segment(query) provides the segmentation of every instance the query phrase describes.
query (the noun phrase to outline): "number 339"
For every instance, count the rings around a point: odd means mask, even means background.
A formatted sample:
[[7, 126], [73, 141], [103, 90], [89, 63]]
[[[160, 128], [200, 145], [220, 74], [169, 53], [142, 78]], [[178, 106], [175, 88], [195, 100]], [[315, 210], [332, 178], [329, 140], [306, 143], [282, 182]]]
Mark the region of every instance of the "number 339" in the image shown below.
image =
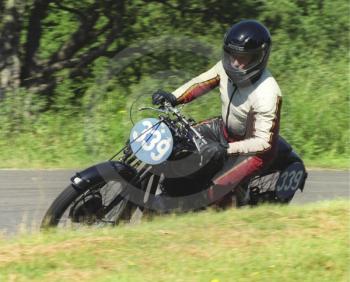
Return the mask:
[[297, 171], [293, 170], [294, 171], [287, 171], [285, 172], [281, 175], [282, 183], [276, 187], [277, 191], [282, 191], [295, 190], [297, 189], [301, 179], [303, 175], [303, 171], [301, 170]]

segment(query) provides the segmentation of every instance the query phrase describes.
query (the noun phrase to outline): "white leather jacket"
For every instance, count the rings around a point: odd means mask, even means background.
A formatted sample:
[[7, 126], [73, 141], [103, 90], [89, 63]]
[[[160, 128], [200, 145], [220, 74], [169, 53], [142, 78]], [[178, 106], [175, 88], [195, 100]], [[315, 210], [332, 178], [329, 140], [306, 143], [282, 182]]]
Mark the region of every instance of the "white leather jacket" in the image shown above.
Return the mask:
[[228, 154], [255, 154], [264, 152], [270, 150], [275, 144], [278, 138], [281, 103], [281, 92], [277, 83], [269, 71], [265, 69], [260, 78], [252, 84], [238, 87], [231, 82], [224, 69], [221, 60], [216, 65], [209, 70], [194, 78], [177, 89], [172, 93], [176, 96], [179, 103], [187, 103], [218, 86], [221, 94], [222, 110], [222, 117], [228, 133], [233, 140], [241, 140], [229, 143]]

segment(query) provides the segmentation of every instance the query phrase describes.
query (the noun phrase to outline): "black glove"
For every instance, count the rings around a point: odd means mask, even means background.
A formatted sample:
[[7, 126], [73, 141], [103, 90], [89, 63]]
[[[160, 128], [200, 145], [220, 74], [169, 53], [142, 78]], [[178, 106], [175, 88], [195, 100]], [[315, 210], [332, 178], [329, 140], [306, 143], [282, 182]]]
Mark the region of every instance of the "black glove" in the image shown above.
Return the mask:
[[152, 102], [154, 105], [158, 105], [163, 103], [166, 101], [170, 103], [173, 106], [177, 105], [177, 98], [171, 93], [166, 92], [162, 90], [157, 90], [152, 96]]
[[202, 146], [200, 150], [200, 154], [202, 155], [204, 159], [204, 163], [208, 163], [210, 161], [218, 162], [219, 163], [223, 163], [226, 159], [228, 154], [227, 153], [227, 147], [222, 144], [218, 142], [213, 142], [209, 143], [206, 143], [208, 144]]

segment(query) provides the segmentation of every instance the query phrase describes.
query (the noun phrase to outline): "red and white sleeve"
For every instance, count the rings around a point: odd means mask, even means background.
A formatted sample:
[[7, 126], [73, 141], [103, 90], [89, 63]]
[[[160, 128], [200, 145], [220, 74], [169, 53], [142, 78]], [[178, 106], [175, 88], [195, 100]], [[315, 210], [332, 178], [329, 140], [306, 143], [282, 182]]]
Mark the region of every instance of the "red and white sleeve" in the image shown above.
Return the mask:
[[208, 92], [212, 89], [219, 85], [220, 81], [220, 77], [217, 70], [217, 64], [209, 70], [205, 72], [194, 78], [178, 88], [172, 93], [177, 99], [178, 103], [182, 104], [187, 103], [202, 95], [206, 94]]

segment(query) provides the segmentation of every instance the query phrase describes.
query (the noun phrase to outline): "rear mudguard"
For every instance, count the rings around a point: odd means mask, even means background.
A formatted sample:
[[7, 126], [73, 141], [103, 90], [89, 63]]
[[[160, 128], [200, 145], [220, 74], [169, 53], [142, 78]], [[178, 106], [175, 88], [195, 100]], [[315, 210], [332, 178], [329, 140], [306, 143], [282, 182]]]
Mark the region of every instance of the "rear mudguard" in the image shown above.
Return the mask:
[[306, 170], [305, 166], [301, 158], [300, 158], [293, 149], [289, 154], [287, 158], [286, 159], [286, 166], [288, 166], [292, 164], [293, 163], [298, 162], [302, 164], [304, 171], [304, 175], [300, 184], [298, 188], [302, 191], [303, 191], [306, 179], [307, 179], [308, 174]]
[[302, 160], [296, 153], [293, 149], [291, 145], [283, 138], [280, 135], [278, 141], [278, 145], [277, 155], [273, 162], [269, 168], [270, 171], [283, 171], [285, 170], [294, 163], [299, 163], [303, 166], [304, 174], [302, 180], [299, 185], [298, 190], [299, 188], [302, 192], [303, 191], [306, 179], [308, 174], [307, 173], [304, 164]]
[[133, 168], [123, 163], [116, 161], [108, 161], [90, 167], [80, 172], [78, 172], [71, 178], [72, 186], [76, 189], [80, 191], [85, 191], [88, 189], [92, 189], [99, 186], [104, 184], [109, 181], [118, 180], [120, 181], [120, 179], [124, 180], [126, 183], [132, 180], [132, 179], [136, 174], [136, 170]]

